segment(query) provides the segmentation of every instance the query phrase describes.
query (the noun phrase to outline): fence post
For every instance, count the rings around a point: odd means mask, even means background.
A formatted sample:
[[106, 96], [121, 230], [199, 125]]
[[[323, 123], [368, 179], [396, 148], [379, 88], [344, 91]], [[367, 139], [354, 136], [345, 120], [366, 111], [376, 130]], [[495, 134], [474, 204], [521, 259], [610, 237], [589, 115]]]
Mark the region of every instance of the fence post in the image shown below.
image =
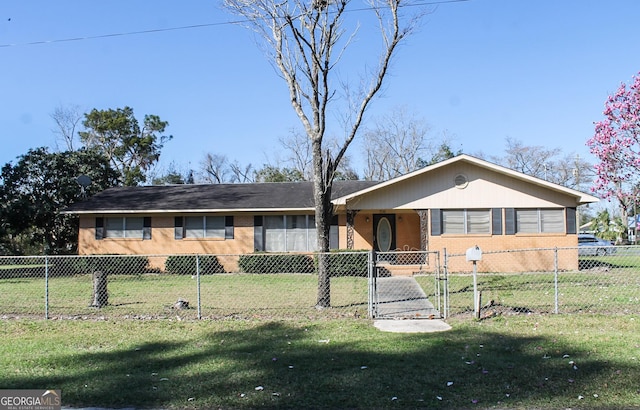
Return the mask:
[[49, 257], [45, 256], [45, 319], [48, 320], [49, 318], [49, 275], [48, 262], [48, 258]]
[[375, 273], [376, 269], [375, 264], [375, 250], [372, 249], [368, 254], [368, 290], [369, 288], [368, 297], [368, 315], [371, 319], [375, 317], [375, 311], [374, 313], [375, 305], [375, 300], [376, 286]]
[[[442, 279], [440, 273], [438, 264], [436, 262], [435, 267], [435, 288], [434, 292], [435, 296], [437, 309], [441, 312], [441, 317], [443, 314], [442, 286], [440, 282]], [[425, 251], [425, 255], [428, 262], [429, 253]]]
[[[446, 247], [444, 248], [443, 249], [443, 263], [442, 268], [444, 272], [446, 281], [445, 288], [444, 312], [444, 319], [448, 318], [449, 312], [449, 299], [448, 290], [449, 286], [448, 281], [448, 256]], [[438, 258], [439, 260], [439, 256], [438, 254]]]
[[559, 313], [559, 291], [558, 284], [559, 280], [558, 257], [558, 247], [554, 248], [554, 294], [555, 292], [554, 299], [554, 313], [557, 314]]
[[200, 275], [200, 255], [196, 255], [196, 275], [197, 297], [197, 318], [200, 319], [202, 318], [201, 309], [201, 296]]

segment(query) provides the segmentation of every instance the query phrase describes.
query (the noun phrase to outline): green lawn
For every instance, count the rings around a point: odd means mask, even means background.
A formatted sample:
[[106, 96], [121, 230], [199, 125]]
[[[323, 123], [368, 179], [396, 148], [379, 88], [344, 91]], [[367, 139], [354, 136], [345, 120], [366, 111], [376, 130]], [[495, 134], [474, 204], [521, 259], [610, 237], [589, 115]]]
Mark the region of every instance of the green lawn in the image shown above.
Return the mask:
[[[198, 313], [197, 306], [198, 295], [197, 280], [189, 275], [149, 275], [109, 275], [108, 283], [109, 305], [101, 309], [91, 308], [93, 287], [91, 275], [76, 275], [68, 277], [53, 277], [48, 280], [49, 317], [95, 315], [109, 317], [138, 317], [155, 318], [179, 315], [183, 318], [197, 318]], [[315, 313], [314, 307], [317, 297], [317, 275], [278, 274], [221, 274], [200, 276], [201, 316], [214, 318], [229, 317], [269, 318], [296, 315], [306, 317]], [[45, 282], [43, 278], [14, 278], [0, 280], [0, 314], [11, 315], [30, 315], [45, 317]], [[331, 279], [332, 310], [353, 316], [367, 316], [367, 277], [338, 277]], [[176, 311], [171, 307], [179, 298], [189, 301], [191, 309]]]
[[[640, 268], [635, 266], [620, 265], [618, 260], [618, 266], [606, 261], [609, 257], [593, 258], [604, 266], [581, 271], [559, 272], [557, 291], [558, 313], [580, 313], [617, 314], [640, 313]], [[500, 308], [498, 312], [554, 313], [556, 304], [556, 288], [554, 274], [546, 272], [504, 273], [477, 272], [477, 288], [481, 295], [483, 306], [491, 303]], [[465, 314], [473, 310], [473, 276], [469, 274], [450, 274], [448, 278], [450, 315]], [[433, 297], [433, 276], [420, 276], [416, 278], [429, 297]]]
[[[92, 308], [92, 275], [54, 276], [48, 282], [49, 317], [79, 316], [164, 318], [178, 315], [182, 318], [222, 318], [226, 317], [271, 319], [295, 316], [304, 318], [318, 315], [314, 308], [317, 297], [317, 276], [310, 274], [217, 274], [200, 276], [200, 294], [196, 279], [189, 275], [145, 274], [135, 275], [111, 274], [108, 281], [109, 305], [101, 309]], [[631, 258], [612, 261], [616, 256], [584, 258], [581, 263], [589, 263], [590, 269], [572, 272], [558, 272], [557, 307], [559, 313], [576, 313], [617, 314], [640, 313], [640, 268], [630, 264]], [[478, 272], [478, 290], [482, 293], [482, 305], [491, 304], [499, 309], [493, 313], [554, 313], [556, 306], [556, 290], [553, 273], [543, 272], [511, 273], [494, 273]], [[31, 316], [40, 318], [45, 316], [45, 282], [43, 277], [19, 277], [0, 279], [0, 314], [12, 316]], [[361, 317], [367, 315], [367, 278], [350, 276], [332, 278], [332, 315]], [[473, 278], [471, 274], [450, 274], [448, 278], [449, 316], [466, 315], [473, 311]], [[434, 275], [415, 276], [433, 303], [437, 303]], [[189, 301], [191, 309], [178, 311], [171, 307], [179, 298]], [[201, 302], [200, 310], [196, 309], [199, 296]]]
[[[54, 319], [72, 317], [79, 320], [0, 320], [0, 388], [62, 389], [64, 405], [85, 406], [180, 408], [523, 408], [640, 408], [640, 328], [639, 301], [640, 275], [634, 267], [608, 265], [606, 269], [560, 273], [559, 303], [561, 315], [551, 315], [555, 293], [553, 273], [500, 274], [479, 273], [478, 282], [484, 301], [494, 300], [494, 306], [504, 307], [498, 316], [478, 321], [469, 318], [473, 291], [471, 275], [449, 275], [452, 331], [432, 334], [399, 334], [379, 332], [367, 318], [367, 278], [358, 277], [332, 278], [332, 309], [315, 310], [317, 277], [313, 275], [271, 274], [205, 275], [200, 278], [201, 314], [207, 320], [196, 320], [198, 309], [176, 310], [170, 307], [179, 297], [197, 305], [197, 280], [188, 275], [109, 275], [109, 305], [101, 309], [89, 308], [93, 296], [91, 275], [49, 278], [49, 315]], [[45, 279], [29, 277], [0, 279], [0, 315], [44, 317]], [[428, 295], [432, 295], [435, 284], [433, 276], [416, 276]]]
[[640, 316], [634, 315], [612, 317], [584, 314], [580, 315], [531, 315], [503, 316], [484, 321], [452, 320], [453, 331], [428, 334], [402, 334], [379, 332], [365, 319], [225, 320], [117, 320], [6, 320], [0, 321], [3, 337], [0, 342], [0, 388], [62, 389], [64, 405], [89, 406], [176, 408], [451, 408], [549, 409], [566, 408], [640, 408]]

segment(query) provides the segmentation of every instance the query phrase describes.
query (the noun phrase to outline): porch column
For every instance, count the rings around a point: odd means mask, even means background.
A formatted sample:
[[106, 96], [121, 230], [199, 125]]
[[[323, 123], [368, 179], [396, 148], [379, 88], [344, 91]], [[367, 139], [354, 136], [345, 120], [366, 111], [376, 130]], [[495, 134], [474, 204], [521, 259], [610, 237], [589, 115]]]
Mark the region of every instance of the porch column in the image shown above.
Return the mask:
[[354, 223], [355, 217], [359, 210], [347, 210], [346, 215], [346, 241], [347, 249], [354, 249]]
[[429, 251], [428, 240], [428, 210], [417, 210], [420, 220], [420, 246], [422, 251]]

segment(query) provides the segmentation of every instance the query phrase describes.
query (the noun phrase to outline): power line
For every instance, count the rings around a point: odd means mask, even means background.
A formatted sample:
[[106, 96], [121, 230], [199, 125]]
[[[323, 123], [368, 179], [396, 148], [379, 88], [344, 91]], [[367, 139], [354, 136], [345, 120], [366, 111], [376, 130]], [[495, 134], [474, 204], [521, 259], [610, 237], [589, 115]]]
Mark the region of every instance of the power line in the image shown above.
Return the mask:
[[5, 47], [26, 46], [57, 43], [78, 41], [127, 36], [145, 34], [164, 32], [183, 30], [215, 26], [230, 25], [239, 23], [242, 21], [232, 22], [209, 23], [176, 27], [168, 28], [143, 30], [99, 35], [78, 37], [61, 39], [47, 40], [37, 41], [17, 44], [0, 44], [0, 47]]
[[[236, 21], [231, 21], [190, 25], [166, 28], [153, 29], [125, 32], [88, 36], [75, 37], [69, 38], [48, 40], [44, 40], [22, 43], [10, 43], [0, 44], [0, 48], [17, 47], [70, 42], [118, 37], [176, 31], [219, 26], [234, 25], [248, 22], [248, 20], [238, 20]], [[472, 0], [433, 0], [404, 5], [404, 7], [408, 7], [423, 6], [467, 2]], [[358, 11], [369, 10], [372, 8], [361, 8], [353, 11]]]

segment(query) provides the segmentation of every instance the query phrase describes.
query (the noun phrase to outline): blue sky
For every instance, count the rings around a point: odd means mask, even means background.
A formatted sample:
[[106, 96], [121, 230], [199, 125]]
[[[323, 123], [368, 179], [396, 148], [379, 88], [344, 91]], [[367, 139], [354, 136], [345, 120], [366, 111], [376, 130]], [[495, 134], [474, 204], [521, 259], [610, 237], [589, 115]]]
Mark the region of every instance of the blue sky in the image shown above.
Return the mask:
[[[140, 120], [146, 114], [156, 114], [171, 124], [166, 131], [174, 136], [162, 152], [162, 166], [174, 162], [179, 169], [196, 168], [206, 152], [226, 155], [229, 159], [258, 166], [277, 158], [278, 140], [300, 125], [290, 106], [285, 85], [270, 66], [247, 29], [224, 23], [235, 18], [220, 10], [217, 2], [200, 0], [184, 2], [153, 0], [94, 2], [79, 0], [38, 1], [2, 0], [0, 10], [0, 166], [35, 147], [55, 145], [54, 124], [50, 116], [57, 106], [78, 105], [86, 111], [131, 106]], [[605, 97], [640, 71], [640, 44], [637, 31], [640, 14], [640, 0], [472, 0], [441, 4], [426, 17], [419, 31], [408, 39], [397, 54], [382, 92], [373, 104], [368, 121], [402, 106], [430, 125], [434, 136], [446, 132], [454, 137], [453, 146], [467, 153], [502, 154], [507, 137], [532, 145], [560, 148], [593, 161], [584, 142], [593, 135], [593, 122], [601, 119]], [[129, 35], [101, 36], [195, 25], [204, 27]], [[361, 45], [368, 42], [366, 30], [357, 38]], [[357, 145], [352, 146], [351, 155], [357, 157]], [[58, 41], [80, 37], [78, 41]]]

